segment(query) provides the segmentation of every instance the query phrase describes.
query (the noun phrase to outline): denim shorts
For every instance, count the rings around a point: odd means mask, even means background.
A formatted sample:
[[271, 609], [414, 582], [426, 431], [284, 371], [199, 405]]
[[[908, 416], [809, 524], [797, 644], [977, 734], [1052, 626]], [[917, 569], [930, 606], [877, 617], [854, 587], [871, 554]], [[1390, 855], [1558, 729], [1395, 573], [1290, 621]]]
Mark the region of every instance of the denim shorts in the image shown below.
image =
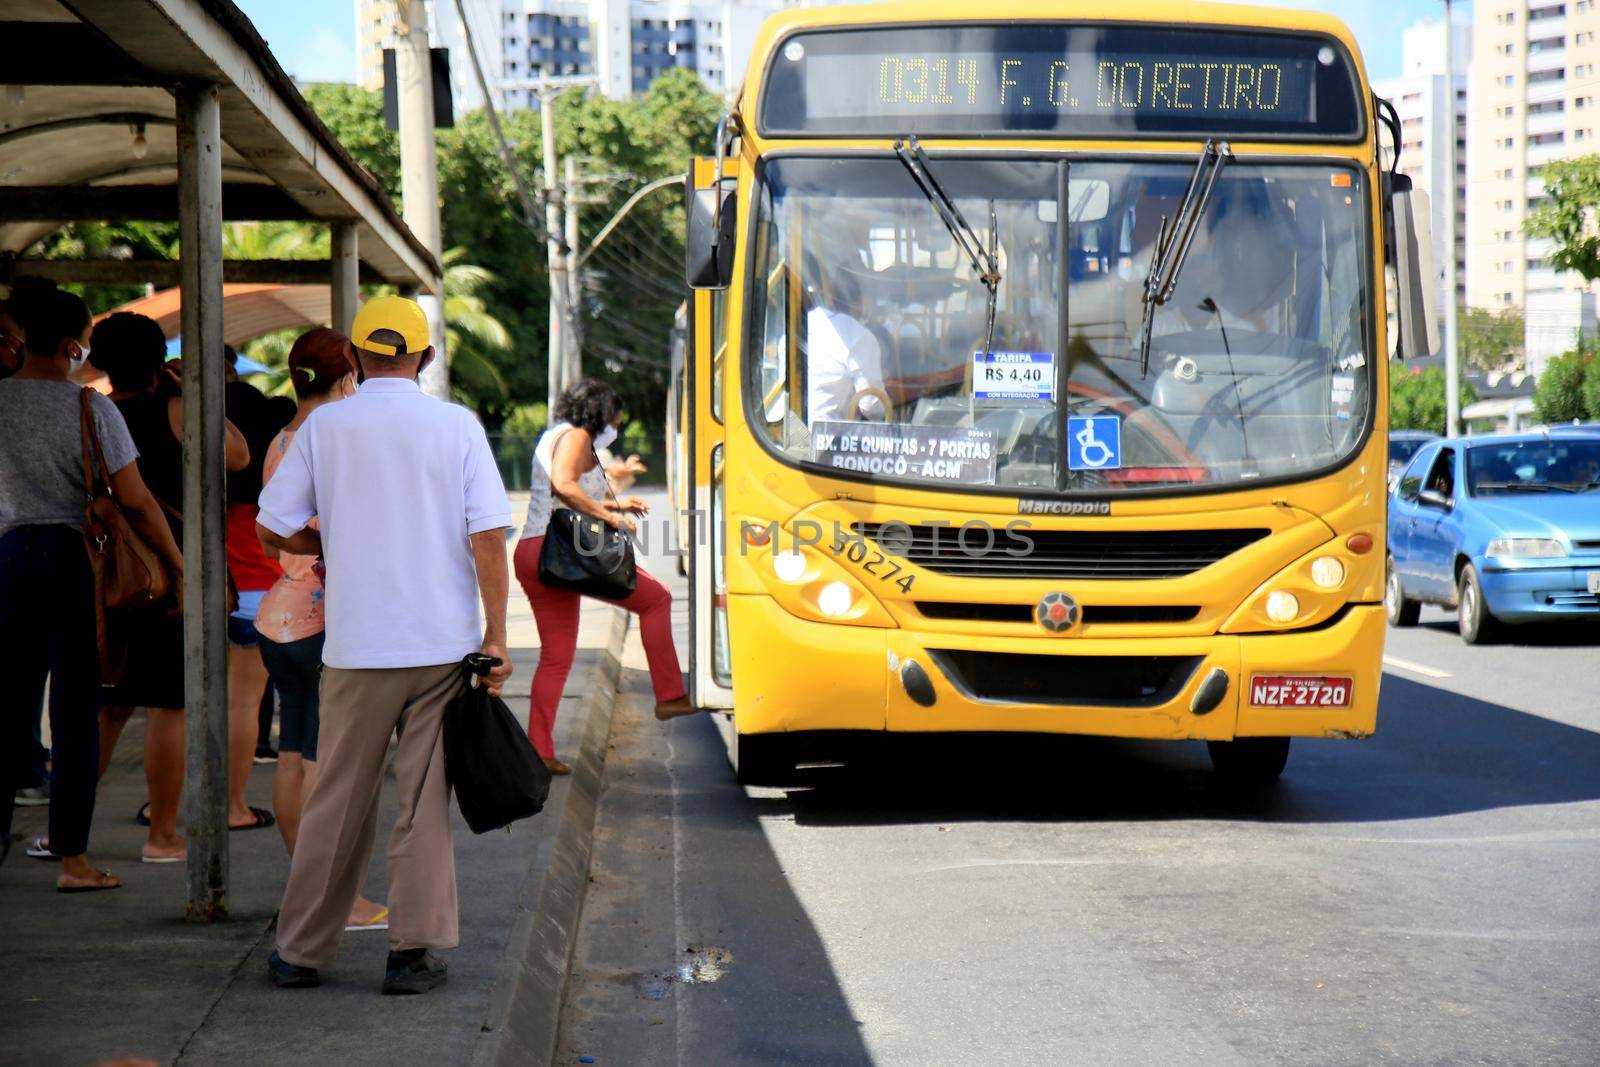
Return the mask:
[[319, 633], [300, 640], [281, 644], [265, 638], [260, 641], [261, 655], [279, 699], [279, 752], [298, 753], [307, 761], [316, 761], [319, 726], [319, 690], [325, 634]]
[[239, 608], [230, 615], [228, 621], [228, 638], [230, 643], [241, 648], [255, 648], [261, 638], [255, 624], [260, 605], [266, 594], [265, 589], [239, 592]]

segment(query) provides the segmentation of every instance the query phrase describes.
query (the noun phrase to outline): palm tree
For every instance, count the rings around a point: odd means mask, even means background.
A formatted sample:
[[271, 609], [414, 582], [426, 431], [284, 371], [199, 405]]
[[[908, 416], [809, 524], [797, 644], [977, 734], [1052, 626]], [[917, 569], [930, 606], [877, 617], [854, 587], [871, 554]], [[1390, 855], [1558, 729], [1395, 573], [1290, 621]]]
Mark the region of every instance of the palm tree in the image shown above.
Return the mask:
[[330, 240], [326, 229], [302, 223], [269, 221], [230, 223], [223, 227], [223, 255], [226, 260], [265, 260], [322, 259], [329, 255]]
[[505, 326], [488, 311], [480, 292], [497, 279], [487, 268], [463, 262], [468, 251], [463, 247], [455, 247], [445, 252], [443, 259], [443, 313], [445, 321], [446, 354], [451, 366], [462, 366], [485, 376], [496, 384], [503, 394], [509, 391], [503, 376], [483, 350], [506, 351], [512, 347], [512, 339]]

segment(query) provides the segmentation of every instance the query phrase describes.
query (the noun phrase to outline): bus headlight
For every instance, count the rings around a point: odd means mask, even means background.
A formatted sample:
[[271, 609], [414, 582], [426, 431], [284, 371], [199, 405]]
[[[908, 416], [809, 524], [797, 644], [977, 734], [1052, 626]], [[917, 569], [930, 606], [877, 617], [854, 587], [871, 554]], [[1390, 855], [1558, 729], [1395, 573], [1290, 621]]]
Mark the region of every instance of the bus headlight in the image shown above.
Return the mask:
[[1300, 604], [1298, 598], [1290, 592], [1279, 590], [1268, 594], [1265, 604], [1266, 615], [1271, 622], [1282, 624], [1293, 621], [1300, 614]]
[[787, 551], [774, 554], [772, 558], [772, 567], [775, 574], [781, 581], [791, 583], [799, 581], [804, 577], [807, 569], [805, 557], [798, 552]]
[[1335, 589], [1343, 583], [1346, 573], [1344, 565], [1339, 559], [1329, 556], [1323, 556], [1313, 561], [1310, 568], [1312, 580], [1321, 589]]
[[1565, 557], [1567, 553], [1563, 545], [1557, 540], [1540, 538], [1499, 538], [1489, 541], [1486, 552], [1487, 557], [1512, 558], [1554, 558]]
[[844, 582], [835, 581], [826, 585], [818, 591], [816, 600], [818, 609], [822, 614], [831, 618], [840, 618], [850, 612], [854, 598], [852, 591]]

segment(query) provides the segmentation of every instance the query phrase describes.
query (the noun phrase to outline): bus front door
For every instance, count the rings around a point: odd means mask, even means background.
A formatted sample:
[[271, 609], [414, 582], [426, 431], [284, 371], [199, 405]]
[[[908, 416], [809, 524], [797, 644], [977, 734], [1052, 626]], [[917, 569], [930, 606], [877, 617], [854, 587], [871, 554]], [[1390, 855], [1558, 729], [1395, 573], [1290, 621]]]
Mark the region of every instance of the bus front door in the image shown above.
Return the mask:
[[[733, 704], [731, 652], [729, 642], [724, 559], [727, 541], [723, 495], [724, 473], [723, 378], [727, 348], [725, 322], [726, 290], [698, 289], [691, 295], [687, 343], [687, 482], [690, 492], [688, 556], [690, 644], [689, 661], [689, 691], [691, 700], [700, 707], [731, 710]], [[689, 195], [714, 187], [716, 166], [712, 159], [696, 158], [691, 166]], [[730, 190], [736, 185], [737, 160], [724, 160], [722, 168], [723, 189]]]

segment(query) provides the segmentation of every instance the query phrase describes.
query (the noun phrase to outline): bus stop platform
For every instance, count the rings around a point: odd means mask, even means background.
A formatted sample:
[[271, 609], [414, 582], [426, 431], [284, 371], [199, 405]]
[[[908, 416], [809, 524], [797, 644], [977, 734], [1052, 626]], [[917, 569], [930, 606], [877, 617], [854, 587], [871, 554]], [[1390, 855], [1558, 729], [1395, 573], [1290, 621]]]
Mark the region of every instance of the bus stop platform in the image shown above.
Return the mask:
[[[262, 1063], [527, 1063], [547, 1059], [555, 1039], [561, 986], [571, 954], [588, 868], [595, 809], [629, 616], [613, 606], [585, 601], [576, 663], [566, 688], [556, 733], [556, 752], [574, 767], [573, 776], [556, 779], [544, 812], [505, 831], [473, 836], [457, 813], [454, 822], [461, 919], [461, 947], [441, 953], [451, 967], [448, 983], [423, 997], [380, 996], [387, 942], [384, 932], [351, 932], [319, 990], [280, 990], [270, 986], [264, 971], [289, 860], [276, 828], [231, 833], [230, 919], [209, 925], [184, 921], [183, 865], [143, 865], [138, 861], [145, 832], [133, 819], [145, 796], [142, 756], [143, 715], [131, 720], [99, 790], [90, 853], [123, 880], [121, 890], [73, 896], [53, 892], [56, 865], [24, 856], [23, 845], [46, 830], [46, 808], [18, 808], [11, 856], [0, 868], [0, 1033], [0, 1063], [90, 1065], [129, 1056], [165, 1064]], [[520, 593], [513, 593], [507, 625], [515, 672], [503, 696], [524, 722], [538, 642], [530, 608]], [[386, 899], [384, 843], [396, 811], [391, 774], [380, 804], [379, 834], [364, 893], [373, 900]], [[270, 808], [272, 766], [258, 765], [251, 776], [250, 804]]]

